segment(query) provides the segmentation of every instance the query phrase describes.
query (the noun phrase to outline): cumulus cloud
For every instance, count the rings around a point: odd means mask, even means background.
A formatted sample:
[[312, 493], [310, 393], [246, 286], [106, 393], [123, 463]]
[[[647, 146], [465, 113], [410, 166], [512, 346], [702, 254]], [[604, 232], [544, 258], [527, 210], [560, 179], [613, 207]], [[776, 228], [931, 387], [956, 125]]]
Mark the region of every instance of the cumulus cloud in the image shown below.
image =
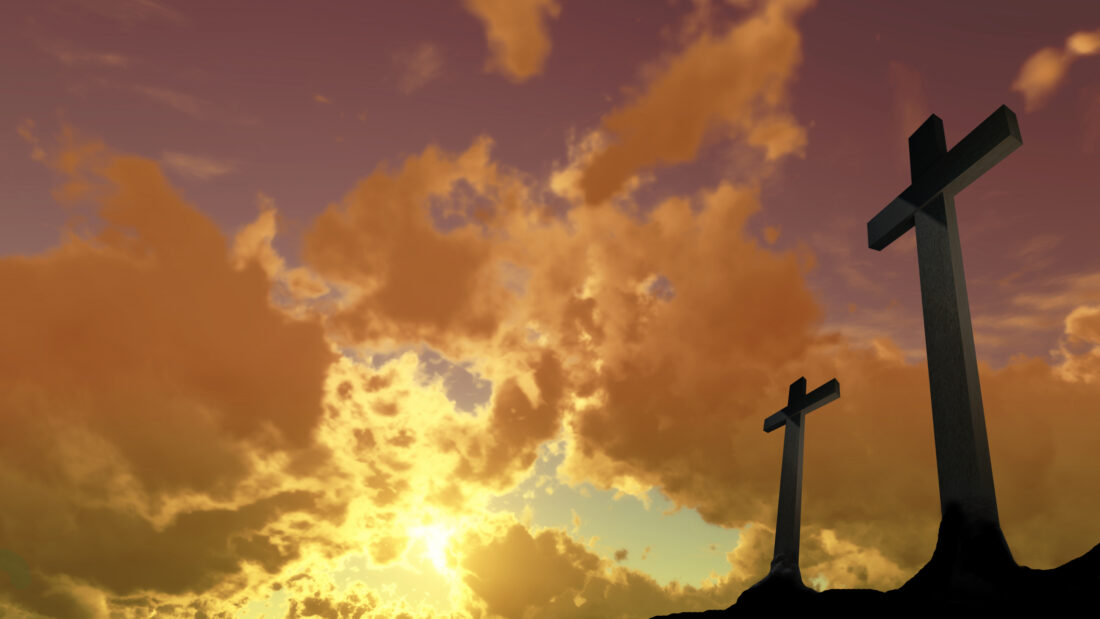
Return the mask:
[[584, 172], [581, 184], [588, 203], [600, 203], [615, 194], [631, 176], [648, 167], [692, 161], [706, 136], [714, 132], [746, 137], [748, 143], [764, 150], [769, 161], [788, 154], [802, 154], [806, 143], [805, 132], [785, 109], [787, 89], [801, 60], [800, 35], [792, 21], [812, 3], [808, 0], [777, 0], [765, 3], [748, 18], [731, 26], [724, 35], [716, 37], [704, 31], [650, 80], [646, 91], [634, 101], [605, 115], [601, 126], [615, 138], [612, 144], [595, 156]]
[[[337, 204], [329, 205], [306, 233], [303, 254], [305, 261], [327, 280], [354, 286], [359, 295], [330, 317], [329, 323], [345, 341], [386, 346], [394, 341], [422, 341], [445, 353], [453, 353], [465, 338], [482, 341], [493, 338], [509, 310], [515, 292], [505, 285], [500, 264], [491, 259], [493, 251], [486, 227], [497, 227], [503, 213], [525, 202], [527, 188], [489, 159], [491, 140], [481, 136], [460, 156], [449, 155], [433, 145], [405, 161], [400, 170], [390, 172], [384, 165], [362, 181]], [[432, 205], [439, 205], [439, 215], [452, 221], [453, 230], [441, 232], [433, 218]]]
[[68, 179], [60, 194], [69, 200], [92, 201], [105, 225], [94, 238], [71, 234], [61, 245], [43, 254], [0, 258], [0, 279], [5, 289], [22, 291], [5, 302], [0, 329], [4, 432], [0, 440], [0, 486], [7, 499], [0, 517], [0, 545], [22, 556], [33, 571], [30, 585], [9, 595], [24, 608], [50, 616], [85, 617], [109, 595], [123, 596], [147, 589], [180, 595], [221, 585], [251, 568], [274, 571], [298, 554], [299, 541], [288, 535], [284, 518], [299, 512], [321, 519], [338, 518], [340, 506], [324, 502], [315, 492], [278, 487], [248, 488], [259, 459], [305, 455], [321, 415], [322, 380], [333, 357], [316, 322], [290, 321], [267, 303], [267, 284], [260, 269], [234, 271], [227, 260], [226, 241], [211, 221], [181, 199], [152, 161], [117, 154], [66, 132], [60, 147], [45, 160]]
[[[935, 541], [938, 509], [926, 366], [908, 362], [895, 344], [879, 336], [874, 347], [857, 346], [840, 334], [821, 330], [821, 312], [805, 281], [812, 256], [764, 249], [744, 230], [745, 221], [760, 208], [753, 190], [725, 184], [694, 199], [668, 199], [642, 221], [612, 209], [571, 210], [567, 225], [545, 227], [527, 240], [530, 254], [542, 257], [541, 267], [531, 266], [523, 302], [532, 325], [567, 361], [563, 368], [573, 387], [573, 409], [566, 416], [568, 456], [561, 470], [572, 481], [586, 480], [605, 488], [660, 488], [677, 504], [697, 509], [707, 521], [737, 528], [747, 522], [774, 522], [778, 444], [759, 431], [760, 419], [782, 406], [788, 383], [803, 374], [816, 385], [836, 376], [844, 386], [842, 398], [809, 420], [803, 522], [833, 531], [839, 540], [858, 540], [862, 560], [888, 574], [911, 573], [925, 561]], [[1062, 380], [1049, 363], [1023, 358], [998, 371], [980, 366], [983, 394], [1006, 533], [1020, 561], [1043, 568], [1081, 553], [1100, 532], [1075, 515], [1094, 511], [1093, 499], [1057, 490], [1051, 479], [1083, 484], [1090, 468], [1067, 466], [1088, 452], [1078, 438], [1063, 435], [1053, 418], [1070, 414], [1091, 383]], [[645, 285], [656, 273], [668, 279], [676, 294], [663, 300]], [[1039, 512], [1059, 520], [1060, 526], [1037, 530]], [[1042, 501], [1027, 498], [1032, 483], [1049, 488]], [[1088, 333], [1082, 313], [1067, 328], [1081, 336]], [[1062, 302], [1041, 294], [1034, 302], [1050, 309]], [[1081, 357], [1063, 367], [1088, 374]]]
[[562, 10], [557, 0], [463, 0], [465, 9], [483, 22], [490, 51], [490, 57], [486, 65], [486, 70], [498, 72], [514, 82], [523, 82], [541, 72], [549, 54], [551, 45], [546, 22], [547, 18], [556, 18]]
[[[49, 153], [26, 122], [20, 128], [37, 155], [66, 178], [57, 198], [94, 203], [106, 227], [94, 237], [71, 235], [45, 255], [0, 258], [0, 281], [11, 291], [0, 314], [0, 416], [0, 493], [13, 499], [0, 514], [0, 545], [25, 558], [38, 581], [7, 595], [13, 605], [52, 616], [93, 617], [97, 608], [140, 608], [146, 614], [235, 612], [244, 602], [285, 588], [293, 616], [432, 615], [380, 587], [330, 588], [323, 579], [335, 561], [355, 554], [369, 571], [430, 569], [449, 584], [457, 610], [523, 617], [630, 616], [724, 607], [766, 571], [771, 555], [781, 437], [760, 432], [761, 419], [784, 405], [789, 382], [802, 375], [813, 385], [838, 377], [844, 397], [808, 418], [803, 506], [803, 574], [834, 586], [892, 587], [927, 560], [935, 539], [938, 505], [926, 366], [910, 362], [891, 339], [868, 336], [869, 347], [823, 328], [820, 303], [807, 282], [815, 257], [804, 249], [777, 250], [777, 227], [759, 241], [746, 226], [764, 207], [754, 186], [729, 183], [666, 199], [642, 217], [636, 208], [572, 208], [552, 214], [524, 176], [493, 161], [490, 138], [478, 137], [461, 153], [430, 146], [394, 165], [380, 165], [316, 218], [304, 235], [303, 265], [292, 269], [272, 245], [282, 223], [273, 199], [259, 195], [259, 213], [228, 242], [208, 218], [181, 198], [154, 162], [112, 153], [101, 143], [71, 139]], [[1071, 489], [1096, 487], [1098, 472], [1090, 465], [1098, 423], [1088, 409], [1097, 398], [1097, 276], [1084, 273], [1058, 290], [1017, 296], [1012, 307], [1065, 317], [1060, 361], [1018, 358], [1001, 370], [979, 367], [1005, 535], [1021, 563], [1044, 568], [1079, 554], [1100, 535], [1094, 518], [1100, 497]], [[662, 81], [676, 75], [739, 84], [721, 95], [728, 105], [684, 116], [686, 127], [723, 124], [773, 158], [798, 150], [800, 130], [783, 112], [784, 88], [798, 57], [793, 18], [803, 4], [765, 6], [722, 37], [701, 34], [637, 103], [611, 114], [603, 130], [585, 133], [547, 184], [572, 206], [591, 201], [589, 181], [629, 206], [629, 191], [665, 153], [694, 153], [692, 142], [646, 141], [616, 130], [661, 117], [645, 110], [681, 109]], [[562, 480], [642, 495], [653, 486], [714, 524], [744, 528], [727, 572], [698, 587], [658, 584], [560, 531], [488, 513], [489, 499], [531, 474], [539, 444], [559, 438], [566, 448]], [[442, 375], [428, 372], [423, 345], [492, 385], [488, 398], [463, 409]], [[695, 46], [730, 61], [768, 57], [734, 78], [702, 61]], [[648, 155], [616, 168], [609, 163], [624, 144]]]
[[[567, 161], [564, 165], [556, 163], [548, 184], [550, 191], [574, 205], [584, 205], [586, 198], [583, 183], [585, 172], [592, 164], [593, 160], [608, 148], [611, 143], [610, 137], [606, 131], [592, 130], [579, 137], [571, 130], [567, 137]], [[623, 181], [615, 196], [616, 206], [630, 210], [633, 206], [632, 197], [636, 191], [654, 180], [653, 174], [643, 170], [639, 170]]]
[[614, 565], [612, 561], [600, 557], [562, 531], [554, 529], [535, 531], [513, 521], [501, 523], [487, 531], [473, 532], [461, 542], [467, 550], [462, 561], [464, 585], [473, 593], [469, 603], [471, 612], [487, 613], [490, 617], [523, 617], [529, 619], [560, 617], [635, 617], [729, 606], [744, 583], [733, 579], [720, 585], [703, 589], [675, 584], [663, 587], [644, 573]]
[[235, 269], [242, 270], [252, 263], [258, 264], [272, 283], [284, 290], [296, 300], [310, 299], [322, 296], [329, 292], [329, 287], [322, 279], [306, 267], [300, 266], [287, 270], [284, 259], [276, 252], [272, 244], [277, 231], [277, 212], [273, 199], [261, 193], [256, 197], [260, 212], [256, 219], [237, 232], [231, 253]]
[[1053, 93], [1064, 81], [1069, 68], [1078, 58], [1097, 54], [1100, 50], [1100, 30], [1075, 32], [1067, 38], [1063, 48], [1051, 47], [1042, 48], [1030, 56], [1021, 67], [1012, 85], [1013, 90], [1021, 93], [1024, 97], [1027, 111], [1032, 111], [1041, 108]]

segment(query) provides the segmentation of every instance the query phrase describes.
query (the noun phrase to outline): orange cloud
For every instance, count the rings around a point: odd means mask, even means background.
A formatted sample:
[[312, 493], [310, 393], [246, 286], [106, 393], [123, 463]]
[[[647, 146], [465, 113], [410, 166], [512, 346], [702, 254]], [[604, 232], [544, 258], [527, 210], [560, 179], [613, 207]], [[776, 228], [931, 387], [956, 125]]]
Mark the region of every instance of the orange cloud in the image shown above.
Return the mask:
[[1059, 376], [1068, 381], [1090, 383], [1100, 380], [1100, 306], [1078, 306], [1065, 319], [1065, 336], [1058, 349], [1051, 352], [1057, 357], [1061, 358], [1062, 362], [1056, 369]]
[[[840, 336], [817, 332], [819, 314], [794, 257], [765, 251], [743, 234], [744, 219], [757, 208], [752, 195], [726, 187], [708, 195], [698, 216], [672, 200], [660, 206], [644, 224], [614, 214], [577, 214], [579, 232], [578, 245], [539, 251], [555, 264], [553, 281], [533, 274], [531, 290], [541, 295], [539, 329], [569, 360], [577, 410], [566, 417], [572, 443], [563, 471], [573, 479], [621, 488], [629, 480], [643, 488], [658, 486], [678, 504], [697, 509], [708, 521], [736, 527], [749, 521], [774, 522], [780, 445], [759, 430], [762, 418], [782, 406], [787, 383], [804, 374], [814, 385], [837, 376], [844, 397], [809, 418], [802, 522], [833, 531], [837, 539], [859, 540], [861, 561], [890, 567], [879, 571], [901, 579], [926, 561], [934, 542], [938, 507], [925, 365], [906, 363], [894, 345], [855, 349]], [[1081, 465], [1090, 452], [1083, 437], [1096, 435], [1084, 407], [1099, 394], [1094, 383], [1065, 381], [1056, 370], [1094, 377], [1099, 370], [1090, 353], [1075, 356], [1056, 368], [1035, 359], [1019, 359], [1000, 371], [981, 366], [981, 378], [1005, 532], [1020, 562], [1044, 568], [1082, 553], [1100, 536], [1100, 529], [1079, 515], [1095, 512], [1097, 499], [1071, 490], [1097, 484], [1095, 468]], [[653, 271], [666, 276], [676, 293], [663, 302], [632, 286]], [[1092, 337], [1092, 311], [1079, 310], [1067, 323], [1067, 332], [1081, 339]]]
[[[277, 211], [271, 198], [261, 193], [257, 196], [260, 213], [256, 219], [237, 232], [232, 249], [232, 258], [234, 266], [238, 271], [246, 269], [250, 264], [255, 263], [259, 265], [277, 290], [285, 290], [294, 299], [299, 301], [318, 297], [328, 293], [329, 289], [325, 282], [306, 267], [296, 267], [288, 270], [282, 257], [277, 254], [272, 245], [277, 229]], [[295, 308], [291, 310], [296, 317], [303, 315], [299, 308]]]
[[[779, 252], [746, 233], [746, 223], [761, 210], [757, 189], [725, 183], [694, 195], [667, 199], [643, 217], [630, 209], [575, 209], [551, 218], [522, 177], [491, 160], [489, 139], [481, 138], [460, 154], [430, 146], [393, 169], [382, 165], [318, 217], [305, 236], [303, 277], [336, 298], [300, 293], [284, 308], [272, 307], [271, 295], [295, 273], [272, 246], [280, 218], [271, 200], [260, 196], [260, 213], [229, 244], [209, 220], [179, 197], [152, 161], [114, 155], [103, 144], [75, 141], [42, 158], [68, 178], [58, 197], [96, 203], [106, 227], [94, 237], [71, 234], [63, 245], [41, 256], [0, 258], [0, 281], [16, 291], [0, 320], [3, 433], [0, 437], [0, 493], [18, 498], [0, 514], [0, 545], [25, 557], [41, 581], [10, 599], [41, 614], [78, 617], [132, 591], [179, 612], [229, 612], [279, 586], [289, 590], [293, 616], [429, 613], [371, 587], [336, 591], [315, 585], [334, 560], [357, 552], [372, 570], [428, 567], [451, 585], [459, 608], [490, 615], [545, 617], [636, 615], [724, 607], [765, 572], [770, 558], [781, 438], [761, 432], [761, 419], [784, 405], [788, 383], [803, 375], [814, 385], [837, 376], [844, 396], [808, 418], [803, 509], [803, 574], [834, 586], [893, 586], [926, 561], [933, 547], [938, 507], [926, 370], [881, 336], [868, 348], [822, 328], [822, 310], [806, 279], [815, 259], [805, 248]], [[1085, 275], [1062, 294], [1017, 297], [1019, 308], [1065, 316], [1062, 362], [1020, 358], [1002, 369], [979, 368], [1005, 533], [1019, 561], [1042, 568], [1078, 555], [1100, 535], [1094, 515], [1100, 496], [1071, 490], [1098, 485], [1090, 441], [1100, 429], [1088, 411], [1100, 388], [1090, 356], [1098, 343], [1093, 277]], [[654, 486], [711, 522], [745, 528], [727, 572], [699, 588], [666, 586], [600, 557], [562, 531], [539, 531], [487, 513], [488, 500], [530, 474], [540, 443], [561, 437], [567, 448], [562, 478], [639, 494]], [[462, 413], [443, 376], [427, 372], [421, 342], [493, 384], [489, 399]], [[334, 355], [335, 343], [357, 348], [364, 358]], [[557, 192], [576, 197], [574, 179], [561, 177]]]
[[290, 320], [267, 303], [267, 282], [258, 267], [235, 272], [229, 264], [225, 239], [210, 220], [182, 200], [151, 161], [113, 154], [101, 145], [77, 141], [69, 131], [60, 149], [46, 158], [51, 166], [71, 179], [59, 194], [66, 199], [94, 202], [105, 225], [93, 238], [70, 233], [63, 244], [41, 255], [0, 257], [0, 285], [11, 292], [0, 319], [0, 414], [6, 431], [0, 436], [0, 493], [7, 497], [0, 518], [0, 545], [25, 558], [32, 571], [31, 585], [8, 594], [21, 607], [49, 616], [86, 617], [109, 596], [148, 590], [177, 595], [208, 588], [250, 569], [274, 571], [298, 555], [299, 541], [289, 536], [283, 519], [299, 512], [321, 520], [339, 517], [340, 509], [313, 492], [270, 486], [262, 490], [245, 485], [264, 458], [325, 457], [308, 448], [321, 416], [322, 379], [334, 358], [316, 322]]
[[[485, 340], [492, 337], [506, 316], [514, 292], [504, 285], [499, 265], [492, 260], [492, 247], [481, 226], [489, 226], [506, 211], [524, 202], [525, 189], [488, 159], [491, 141], [482, 137], [460, 156], [451, 156], [430, 145], [421, 155], [408, 158], [400, 170], [392, 174], [382, 166], [345, 196], [340, 205], [330, 205], [306, 233], [303, 259], [327, 280], [355, 287], [356, 292], [327, 322], [345, 341], [386, 347], [394, 342], [425, 342], [444, 353], [453, 352], [463, 339]], [[438, 205], [437, 216], [461, 222], [458, 227], [444, 233], [437, 228], [431, 208]]]
[[784, 109], [788, 85], [801, 59], [800, 36], [792, 21], [813, 2], [806, 0], [776, 0], [764, 3], [758, 11], [717, 38], [705, 31], [652, 78], [647, 91], [635, 101], [604, 116], [602, 125], [616, 140], [596, 156], [584, 172], [581, 183], [587, 202], [597, 204], [612, 196], [638, 171], [659, 164], [674, 164], [692, 160], [707, 135], [721, 130], [732, 135], [745, 134], [749, 144], [763, 148], [769, 161], [788, 154], [802, 154], [806, 143], [805, 132]]
[[1100, 31], [1080, 31], [1068, 36], [1063, 49], [1052, 47], [1043, 48], [1036, 52], [1025, 61], [1012, 85], [1012, 89], [1019, 92], [1024, 96], [1027, 110], [1031, 111], [1039, 109], [1062, 83], [1069, 68], [1079, 57], [1093, 55], [1100, 51]]
[[557, 0], [463, 0], [464, 8], [483, 22], [491, 54], [485, 69], [498, 72], [515, 82], [523, 82], [541, 72], [549, 54], [551, 46], [545, 23], [547, 17], [555, 18], [559, 15], [561, 8]]
[[[894, 586], [926, 561], [934, 544], [938, 509], [926, 366], [908, 362], [896, 344], [876, 334], [875, 347], [856, 347], [844, 335], [821, 331], [821, 314], [804, 278], [813, 256], [765, 249], [743, 231], [746, 220], [760, 208], [753, 191], [725, 184], [694, 199], [669, 199], [641, 220], [616, 209], [572, 210], [561, 225], [551, 222], [514, 236], [525, 248], [515, 259], [528, 272], [521, 310], [540, 341], [560, 354], [569, 391], [565, 421], [568, 456], [561, 470], [567, 480], [640, 493], [655, 485], [679, 505], [697, 509], [708, 521], [734, 527], [750, 522], [774, 522], [780, 445], [759, 430], [762, 418], [782, 406], [788, 384], [802, 374], [816, 384], [837, 376], [845, 395], [809, 420], [803, 523], [842, 540], [831, 545], [834, 556], [818, 568], [830, 582], [854, 582], [844, 571], [855, 561]], [[1095, 385], [1059, 375], [1096, 376], [1089, 354], [1078, 352], [1059, 366], [1021, 357], [997, 372], [983, 365], [980, 372], [1005, 532], [1020, 562], [1043, 568], [1079, 555], [1100, 536], [1098, 527], [1078, 516], [1096, 511], [1096, 498], [1063, 489], [1097, 484], [1095, 468], [1081, 465], [1090, 452], [1080, 437], [1095, 435], [1092, 429], [1069, 436], [1062, 427], [1079, 427]], [[1089, 315], [1082, 309], [1067, 324], [1067, 333], [1091, 338]], [[1034, 302], [1048, 309], [1062, 307], [1070, 298], [1040, 296]], [[654, 291], [655, 275], [668, 279], [667, 293]], [[1042, 500], [1035, 500], [1035, 487], [1043, 487]]]

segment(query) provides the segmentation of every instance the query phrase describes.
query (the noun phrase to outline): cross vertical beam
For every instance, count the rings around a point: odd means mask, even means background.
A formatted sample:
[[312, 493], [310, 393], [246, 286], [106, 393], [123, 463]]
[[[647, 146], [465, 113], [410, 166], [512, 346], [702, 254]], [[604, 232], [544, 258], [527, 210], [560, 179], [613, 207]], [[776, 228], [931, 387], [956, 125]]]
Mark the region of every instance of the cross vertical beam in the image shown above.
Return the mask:
[[[995, 524], [999, 522], [972, 328], [953, 196], [940, 193], [924, 208], [917, 211], [914, 217], [934, 434], [942, 514], [951, 503], [958, 503], [963, 512]], [[947, 153], [942, 121], [933, 115], [910, 138], [910, 161], [913, 181], [930, 164]]]
[[951, 505], [957, 506], [968, 520], [981, 520], [1000, 528], [993, 479], [954, 204], [954, 195], [1022, 144], [1015, 115], [1003, 105], [948, 153], [941, 120], [933, 114], [909, 139], [911, 186], [867, 224], [869, 247], [879, 251], [911, 227], [915, 228], [939, 485], [942, 515]]
[[804, 432], [805, 416], [813, 410], [839, 397], [839, 384], [835, 378], [810, 393], [806, 394], [806, 379], [802, 376], [789, 387], [788, 405], [765, 420], [764, 427], [766, 433], [785, 426], [779, 498], [772, 570], [781, 569], [798, 573], [800, 533]]
[[[785, 424], [778, 509], [772, 566], [785, 560], [797, 567], [799, 558], [802, 482], [802, 461], [804, 442], [803, 415], [789, 415]], [[789, 406], [793, 406], [805, 396], [806, 378], [801, 378], [790, 386]]]

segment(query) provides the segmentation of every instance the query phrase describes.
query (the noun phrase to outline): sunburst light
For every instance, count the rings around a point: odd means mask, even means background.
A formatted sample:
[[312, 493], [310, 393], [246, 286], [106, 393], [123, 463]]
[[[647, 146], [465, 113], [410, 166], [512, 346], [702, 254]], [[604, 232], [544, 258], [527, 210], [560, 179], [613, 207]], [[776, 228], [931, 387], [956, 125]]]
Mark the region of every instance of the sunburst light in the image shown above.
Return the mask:
[[420, 557], [429, 562], [439, 574], [448, 578], [453, 578], [456, 573], [448, 561], [448, 552], [455, 536], [457, 528], [454, 524], [436, 521], [429, 524], [409, 528], [408, 531], [414, 545], [420, 546]]

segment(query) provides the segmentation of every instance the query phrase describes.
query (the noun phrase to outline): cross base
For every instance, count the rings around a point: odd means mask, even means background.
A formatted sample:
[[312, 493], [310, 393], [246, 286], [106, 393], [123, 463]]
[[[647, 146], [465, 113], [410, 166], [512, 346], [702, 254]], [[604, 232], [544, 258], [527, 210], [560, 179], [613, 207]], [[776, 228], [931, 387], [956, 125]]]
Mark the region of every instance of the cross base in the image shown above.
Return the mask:
[[1020, 568], [1012, 556], [1002, 531], [995, 522], [968, 514], [956, 504], [950, 504], [944, 513], [940, 526], [936, 547], [930, 560], [919, 572], [898, 590], [902, 592], [920, 593], [922, 597], [933, 598], [948, 601], [956, 599], [979, 599], [992, 596], [1005, 583], [1011, 582]]
[[799, 608], [811, 602], [818, 593], [803, 583], [798, 565], [785, 555], [779, 555], [772, 562], [770, 572], [762, 579], [743, 592], [738, 598], [736, 604], [740, 608], [748, 608], [773, 612]]

